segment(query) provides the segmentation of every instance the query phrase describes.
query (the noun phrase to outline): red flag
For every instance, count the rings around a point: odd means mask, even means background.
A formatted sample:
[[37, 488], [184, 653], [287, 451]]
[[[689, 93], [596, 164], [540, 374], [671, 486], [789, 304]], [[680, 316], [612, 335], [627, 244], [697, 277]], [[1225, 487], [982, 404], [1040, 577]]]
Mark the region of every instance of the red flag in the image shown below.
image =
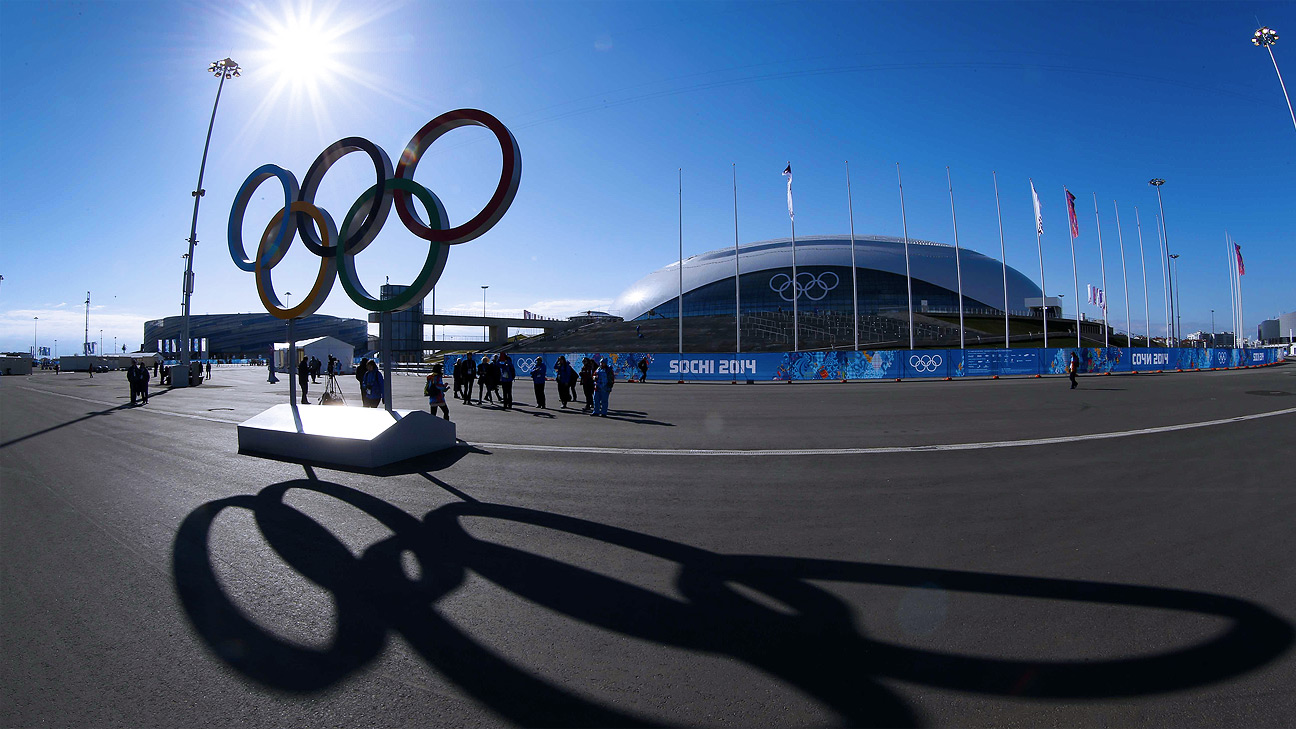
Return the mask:
[[1236, 256], [1237, 260], [1238, 272], [1239, 275], [1245, 275], [1245, 268], [1242, 256], [1240, 249], [1240, 245], [1235, 243]]
[[1077, 238], [1079, 234], [1078, 223], [1074, 206], [1075, 196], [1066, 189], [1067, 205], [1072, 238]]

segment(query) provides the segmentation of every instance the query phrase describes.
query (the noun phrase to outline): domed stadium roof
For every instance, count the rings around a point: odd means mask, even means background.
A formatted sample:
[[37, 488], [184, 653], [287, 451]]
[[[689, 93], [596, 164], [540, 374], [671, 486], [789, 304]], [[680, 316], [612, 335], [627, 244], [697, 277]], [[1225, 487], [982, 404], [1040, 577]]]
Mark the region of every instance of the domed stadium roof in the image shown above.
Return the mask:
[[[679, 263], [674, 262], [645, 276], [625, 290], [612, 305], [612, 312], [630, 321], [678, 297], [680, 284]], [[990, 308], [1002, 309], [1004, 300], [1004, 271], [1000, 261], [963, 247], [959, 253], [964, 298], [978, 301]], [[909, 238], [909, 264], [912, 278], [952, 291], [959, 290], [954, 246]], [[905, 275], [905, 251], [903, 238], [856, 235], [855, 240], [855, 260], [858, 269]], [[845, 267], [849, 271], [851, 260], [850, 235], [798, 237], [796, 247], [797, 268]], [[687, 293], [735, 275], [734, 249], [724, 248], [686, 258], [683, 263], [683, 289]], [[740, 246], [738, 264], [742, 276], [768, 270], [790, 269], [792, 265], [791, 238], [783, 238]], [[1008, 309], [1012, 311], [1029, 309], [1025, 299], [1041, 297], [1040, 288], [1018, 270], [1007, 267]], [[861, 305], [868, 300], [869, 291], [863, 287], [859, 290]]]

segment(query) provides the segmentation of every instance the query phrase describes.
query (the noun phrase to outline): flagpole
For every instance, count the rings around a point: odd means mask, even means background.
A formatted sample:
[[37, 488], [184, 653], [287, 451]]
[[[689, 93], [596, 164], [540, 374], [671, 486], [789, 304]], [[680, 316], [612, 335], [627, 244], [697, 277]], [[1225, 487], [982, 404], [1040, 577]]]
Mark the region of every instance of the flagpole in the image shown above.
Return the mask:
[[683, 266], [682, 239], [682, 167], [678, 171], [679, 181], [679, 297], [677, 310], [678, 326], [678, 335], [679, 353], [683, 355], [683, 319], [684, 315], [683, 308], [683, 284], [682, 280]]
[[740, 293], [739, 245], [738, 222], [738, 207], [736, 185], [736, 163], [733, 163], [734, 222], [735, 232], [735, 299], [736, 353], [741, 353], [741, 329], [740, 318], [741, 314]]
[[1165, 321], [1166, 339], [1165, 341], [1167, 349], [1172, 346], [1171, 338], [1170, 319], [1170, 294], [1168, 282], [1168, 260], [1164, 237], [1162, 233], [1162, 221], [1160, 215], [1156, 216], [1158, 227], [1158, 241], [1160, 245], [1162, 260], [1163, 265], [1158, 267], [1162, 268], [1163, 288], [1163, 304], [1165, 308]]
[[1235, 333], [1235, 345], [1236, 347], [1237, 301], [1233, 273], [1233, 253], [1228, 232], [1226, 230], [1225, 237], [1227, 271], [1229, 276], [1231, 319], [1231, 326]]
[[859, 352], [859, 333], [858, 326], [859, 322], [857, 276], [855, 242], [853, 222], [853, 204], [849, 171], [849, 160], [845, 161], [848, 191], [848, 209], [850, 221], [851, 249], [852, 277], [853, 311], [854, 350]]
[[1123, 234], [1121, 230], [1118, 205], [1113, 199], [1117, 226], [1119, 247], [1122, 266], [1122, 271], [1127, 321], [1127, 347], [1132, 346], [1132, 330], [1130, 320], [1130, 315], [1127, 272], [1123, 247]]
[[[1047, 328], [1047, 293], [1045, 283], [1044, 268], [1042, 256], [1042, 244], [1041, 240], [1042, 232], [1042, 227], [1041, 216], [1038, 205], [1036, 205], [1036, 216], [1037, 248], [1039, 255], [1041, 282], [1041, 290], [1042, 294], [1041, 303], [1041, 308], [1043, 319], [1043, 342], [1044, 348], [1048, 349]], [[1033, 198], [1033, 202], [1037, 203], [1038, 197], [1033, 186], [1033, 179], [1029, 178]]]
[[795, 225], [794, 214], [791, 203], [791, 184], [790, 161], [788, 165], [789, 175], [788, 187], [789, 205], [789, 215], [791, 231], [792, 275], [793, 311], [794, 319], [794, 344], [793, 351], [799, 351], [799, 316], [798, 311], [799, 289], [796, 252]]
[[1008, 292], [1006, 270], [1006, 256], [1002, 220], [997, 183], [997, 173], [992, 170], [996, 202], [996, 209], [998, 220], [1000, 242], [1001, 244], [1001, 259], [1003, 274], [1004, 306], [1005, 342], [1005, 350], [1010, 348]]
[[1105, 276], [1105, 261], [1103, 252], [1100, 222], [1095, 192], [1093, 196], [1095, 208], [1095, 214], [1098, 243], [1100, 254], [1100, 261], [1102, 288], [1102, 308], [1104, 331], [1104, 348], [1109, 347], [1108, 332], [1108, 318], [1106, 302], [1106, 296], [1107, 288]]
[[959, 308], [960, 349], [965, 349], [964, 309], [961, 279], [961, 263], [957, 224], [952, 187], [952, 180], [949, 166], [947, 166], [947, 183], [949, 188], [956, 254], [956, 272], [958, 288]]
[[[1070, 237], [1071, 254], [1073, 267], [1073, 282], [1076, 312], [1076, 345], [1077, 349], [1081, 347], [1081, 317], [1078, 293], [1078, 276], [1074, 244], [1076, 236], [1073, 233]], [[1068, 207], [1068, 217], [1073, 219], [1073, 204], [1070, 197], [1069, 191], [1064, 185], [1064, 198]]]
[[902, 212], [902, 227], [904, 238], [904, 248], [906, 268], [906, 277], [908, 306], [909, 338], [910, 350], [914, 349], [913, 297], [912, 292], [907, 230], [907, 217], [906, 217], [900, 164], [896, 162], [898, 182]]
[[1150, 311], [1148, 301], [1148, 293], [1146, 277], [1146, 269], [1144, 253], [1143, 241], [1141, 233], [1141, 223], [1137, 206], [1135, 206], [1136, 220], [1136, 228], [1138, 232], [1139, 247], [1145, 305], [1145, 318], [1146, 346], [1151, 347], [1150, 326]]
[[1241, 285], [1241, 278], [1242, 272], [1237, 265], [1237, 259], [1240, 254], [1240, 249], [1234, 241], [1234, 268], [1237, 278], [1238, 305], [1239, 317], [1239, 330], [1242, 334], [1245, 342], [1246, 338], [1244, 314], [1243, 297]]

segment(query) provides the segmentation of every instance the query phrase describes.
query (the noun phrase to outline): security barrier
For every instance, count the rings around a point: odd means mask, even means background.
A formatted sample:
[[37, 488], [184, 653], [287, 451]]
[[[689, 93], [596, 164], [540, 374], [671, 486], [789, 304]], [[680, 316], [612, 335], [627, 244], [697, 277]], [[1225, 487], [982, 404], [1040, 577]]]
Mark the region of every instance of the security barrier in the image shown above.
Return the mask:
[[[639, 379], [639, 361], [649, 359], [648, 381], [780, 381], [902, 379], [1053, 375], [1065, 374], [1073, 351], [1079, 354], [1082, 374], [1181, 371], [1270, 365], [1282, 360], [1281, 349], [1048, 348], [1001, 350], [985, 349], [844, 351], [733, 354], [713, 353], [539, 353], [511, 354], [518, 379], [528, 377], [538, 357], [543, 357], [551, 379], [555, 362], [561, 354], [579, 371], [583, 358], [610, 359], [618, 380]], [[450, 372], [461, 355], [446, 356], [446, 372]]]

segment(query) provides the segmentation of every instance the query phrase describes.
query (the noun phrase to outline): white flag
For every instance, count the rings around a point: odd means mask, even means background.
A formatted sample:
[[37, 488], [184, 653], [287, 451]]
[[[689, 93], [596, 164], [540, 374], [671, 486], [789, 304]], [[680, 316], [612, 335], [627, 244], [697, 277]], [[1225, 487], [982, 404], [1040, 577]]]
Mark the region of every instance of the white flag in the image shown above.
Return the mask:
[[1096, 303], [1095, 288], [1092, 284], [1087, 285], [1088, 304], [1093, 305]]
[[787, 177], [787, 199], [788, 211], [790, 219], [794, 218], [792, 190], [792, 171], [791, 171], [790, 162], [782, 174]]
[[1031, 181], [1031, 188], [1037, 227], [1037, 234], [1042, 235], [1043, 231], [1041, 208], [1040, 200], [1033, 185], [1033, 181]]

